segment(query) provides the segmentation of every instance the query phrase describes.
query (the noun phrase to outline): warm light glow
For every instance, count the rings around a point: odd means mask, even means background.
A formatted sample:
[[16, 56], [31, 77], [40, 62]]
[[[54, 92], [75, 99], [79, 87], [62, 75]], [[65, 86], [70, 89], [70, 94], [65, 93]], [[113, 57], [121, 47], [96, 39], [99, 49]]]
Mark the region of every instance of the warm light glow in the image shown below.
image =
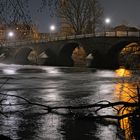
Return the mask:
[[[135, 85], [132, 84], [128, 82], [123, 80], [122, 83], [117, 83], [115, 86], [115, 96], [120, 100], [118, 101], [131, 102], [136, 102], [137, 99], [133, 97], [136, 97], [136, 93], [137, 93]], [[120, 126], [123, 131], [124, 129], [125, 138], [128, 139], [129, 139], [132, 133], [130, 122], [127, 116], [126, 118], [125, 118], [121, 120], [120, 121]], [[116, 71], [116, 75], [120, 77], [128, 77], [132, 76], [132, 75], [131, 71], [123, 69], [119, 69], [117, 70]], [[128, 107], [126, 108], [121, 110], [118, 115], [121, 115], [119, 116], [124, 115], [130, 113], [133, 111], [133, 108], [129, 107], [128, 109]], [[121, 108], [120, 106], [119, 108]]]
[[121, 68], [115, 71], [116, 72], [116, 76], [121, 77], [130, 77], [132, 75], [131, 71], [127, 70], [123, 68]]
[[8, 37], [14, 37], [14, 33], [15, 32], [12, 31], [8, 32]]
[[[117, 83], [115, 88], [116, 90], [115, 89], [115, 94], [119, 99], [120, 101], [129, 102], [137, 102], [135, 101], [136, 99], [137, 98], [132, 98], [136, 96], [136, 89], [133, 84], [127, 83], [122, 84], [120, 83], [121, 84]], [[125, 138], [128, 139], [129, 139], [132, 133], [132, 130], [129, 119], [128, 118], [127, 116], [126, 118], [125, 118], [121, 120], [120, 121], [120, 126], [123, 131], [124, 129]], [[128, 107], [126, 108], [121, 110], [118, 115], [121, 115], [119, 116], [123, 115], [128, 114], [132, 112], [133, 112], [133, 108], [129, 107], [128, 109]]]
[[106, 24], [109, 24], [111, 22], [110, 18], [106, 18], [105, 21]]
[[50, 28], [51, 31], [54, 31], [56, 29], [55, 25], [51, 25]]

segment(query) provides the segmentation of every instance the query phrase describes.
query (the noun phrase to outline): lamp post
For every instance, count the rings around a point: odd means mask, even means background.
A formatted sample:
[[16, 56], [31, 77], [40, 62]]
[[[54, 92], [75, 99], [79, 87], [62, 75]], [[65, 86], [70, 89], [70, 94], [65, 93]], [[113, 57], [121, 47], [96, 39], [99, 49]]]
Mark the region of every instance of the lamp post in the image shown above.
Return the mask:
[[106, 37], [106, 28], [109, 28], [109, 23], [110, 25], [111, 19], [110, 18], [106, 18], [105, 21], [104, 29], [105, 35]]
[[50, 40], [52, 37], [52, 33], [56, 30], [56, 26], [55, 25], [51, 25], [50, 28]]

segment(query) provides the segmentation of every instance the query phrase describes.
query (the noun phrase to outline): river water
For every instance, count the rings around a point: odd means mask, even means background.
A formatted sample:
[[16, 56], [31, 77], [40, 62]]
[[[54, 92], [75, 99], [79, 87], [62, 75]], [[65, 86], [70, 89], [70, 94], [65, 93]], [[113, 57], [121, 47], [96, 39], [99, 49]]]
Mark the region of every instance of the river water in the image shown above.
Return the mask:
[[[85, 68], [75, 67], [71, 68], [65, 67], [56, 67], [36, 66], [32, 66], [10, 65], [0, 64], [0, 92], [4, 94], [17, 95], [25, 98], [32, 102], [38, 103], [51, 106], [74, 106], [92, 104], [102, 100], [115, 101], [123, 100], [125, 95], [121, 93], [121, 96], [119, 89], [122, 89], [122, 82], [131, 80], [130, 72], [120, 69], [116, 71], [110, 70], [97, 70], [89, 68]], [[1, 111], [7, 116], [0, 115], [0, 134], [6, 135], [15, 140], [63, 140], [67, 139], [70, 140], [120, 140], [122, 136], [119, 136], [118, 129], [117, 125], [111, 121], [107, 123], [92, 120], [80, 119], [75, 119], [77, 115], [91, 115], [93, 110], [92, 109], [82, 110], [74, 110], [75, 116], [67, 115], [71, 111], [63, 110], [58, 110], [57, 113], [46, 113], [46, 110], [39, 106], [33, 106], [28, 104], [23, 100], [19, 98], [10, 96], [1, 95], [2, 104], [6, 104], [1, 107]], [[117, 112], [111, 108], [109, 109], [104, 109], [100, 111], [100, 114], [106, 114], [113, 115]]]

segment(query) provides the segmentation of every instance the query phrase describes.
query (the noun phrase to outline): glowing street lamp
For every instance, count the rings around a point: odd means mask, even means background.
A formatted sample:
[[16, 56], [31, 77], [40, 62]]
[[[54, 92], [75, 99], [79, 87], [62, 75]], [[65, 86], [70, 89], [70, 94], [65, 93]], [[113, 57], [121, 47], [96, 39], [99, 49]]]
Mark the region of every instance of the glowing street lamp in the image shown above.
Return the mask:
[[110, 24], [111, 21], [110, 18], [106, 18], [105, 21], [106, 24]]
[[105, 37], [106, 35], [106, 31], [107, 25], [108, 27], [111, 22], [111, 19], [110, 18], [106, 18], [105, 20], [104, 31]]
[[8, 37], [11, 38], [15, 37], [14, 36], [14, 32], [13, 31], [9, 31], [8, 33]]
[[51, 25], [50, 28], [50, 39], [52, 37], [52, 33], [56, 30], [56, 26], [55, 25]]
[[51, 25], [50, 27], [50, 31], [55, 31], [56, 28], [55, 25]]

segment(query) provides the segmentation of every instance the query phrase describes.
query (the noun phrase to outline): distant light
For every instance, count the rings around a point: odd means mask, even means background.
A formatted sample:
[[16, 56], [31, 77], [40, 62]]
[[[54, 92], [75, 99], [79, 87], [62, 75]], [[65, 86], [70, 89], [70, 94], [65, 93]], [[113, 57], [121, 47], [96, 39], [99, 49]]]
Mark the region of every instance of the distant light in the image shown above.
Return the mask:
[[55, 25], [51, 25], [50, 28], [51, 31], [54, 31], [56, 29]]
[[14, 32], [10, 31], [9, 33], [8, 31], [8, 36], [11, 37], [15, 36], [14, 35]]
[[105, 21], [106, 24], [109, 24], [111, 22], [110, 18], [106, 18]]

